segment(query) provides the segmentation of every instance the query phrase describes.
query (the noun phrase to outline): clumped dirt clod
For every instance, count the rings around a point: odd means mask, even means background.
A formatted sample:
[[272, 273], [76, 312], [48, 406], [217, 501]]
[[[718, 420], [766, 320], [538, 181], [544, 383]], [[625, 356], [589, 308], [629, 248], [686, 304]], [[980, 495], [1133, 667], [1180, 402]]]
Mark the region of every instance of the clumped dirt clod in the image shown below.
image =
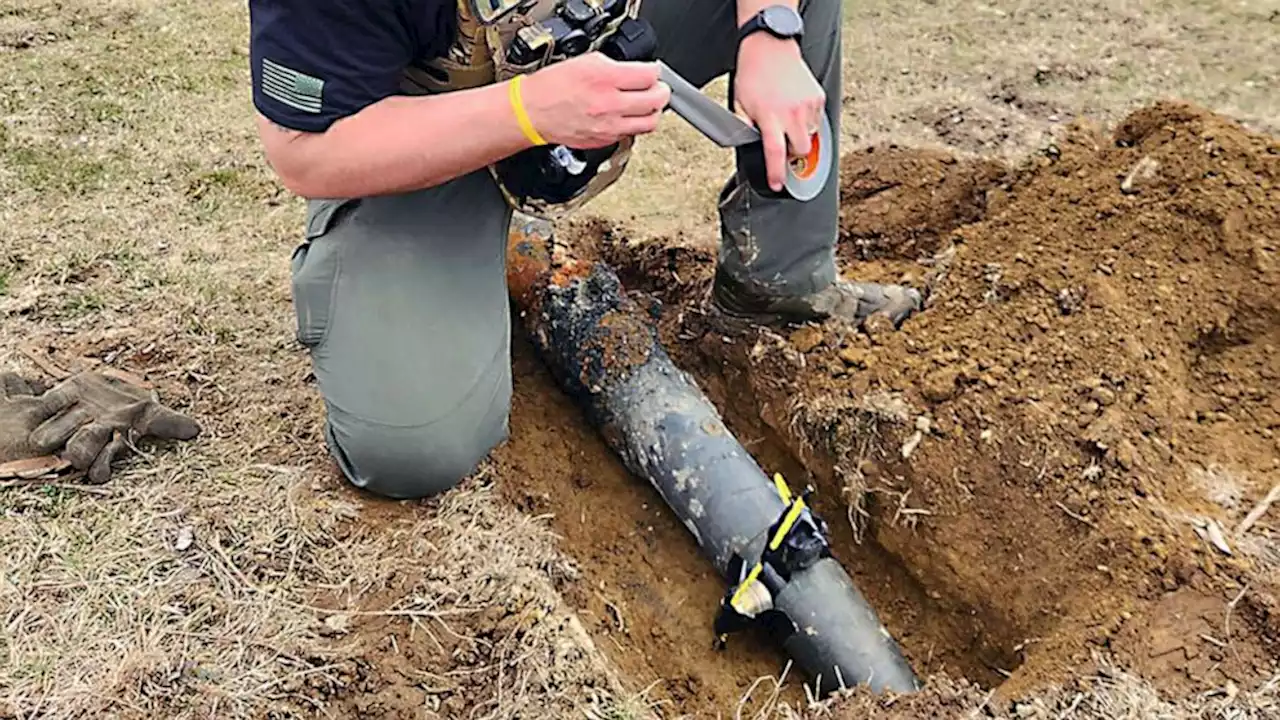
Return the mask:
[[848, 261], [882, 257], [912, 257], [936, 252], [952, 229], [981, 218], [986, 211], [987, 193], [1008, 171], [1003, 163], [985, 159], [961, 159], [940, 150], [924, 150], [891, 145], [886, 147], [872, 146], [846, 155], [841, 162], [841, 252]]
[[1194, 106], [1164, 102], [1133, 113], [1112, 132], [1080, 123], [1023, 167], [1006, 169], [898, 149], [861, 153], [845, 160], [844, 240], [859, 239], [875, 264], [846, 264], [846, 272], [870, 279], [924, 278], [929, 308], [897, 332], [878, 326], [861, 333], [829, 323], [787, 336], [766, 330], [735, 333], [720, 324], [702, 305], [715, 256], [701, 247], [627, 246], [613, 231], [602, 234], [601, 254], [619, 267], [628, 285], [664, 300], [663, 342], [721, 403], [739, 435], [772, 437], [765, 445], [788, 452], [820, 486], [819, 510], [841, 523], [836, 549], [849, 565], [893, 567], [903, 574], [854, 572], [920, 673], [971, 680], [994, 708], [1090, 674], [1104, 657], [1148, 690], [1176, 699], [1223, 688], [1254, 689], [1277, 675], [1277, 518], [1270, 516], [1237, 528], [1280, 480], [1280, 188], [1280, 143]]

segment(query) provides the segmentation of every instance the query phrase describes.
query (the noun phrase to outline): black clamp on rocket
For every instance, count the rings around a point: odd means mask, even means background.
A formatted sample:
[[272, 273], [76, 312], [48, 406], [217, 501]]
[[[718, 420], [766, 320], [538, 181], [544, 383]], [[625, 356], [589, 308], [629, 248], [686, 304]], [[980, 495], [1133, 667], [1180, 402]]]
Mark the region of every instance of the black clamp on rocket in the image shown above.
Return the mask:
[[738, 582], [731, 586], [722, 600], [714, 625], [716, 649], [724, 650], [729, 635], [747, 628], [774, 609], [774, 602], [795, 573], [805, 569], [831, 554], [827, 537], [828, 525], [809, 508], [806, 501], [814, 491], [808, 487], [803, 494], [794, 497], [780, 474], [774, 474], [775, 487], [786, 506], [779, 518], [769, 529], [768, 541], [757, 562], [749, 568], [739, 555], [733, 558], [730, 572], [738, 577]]

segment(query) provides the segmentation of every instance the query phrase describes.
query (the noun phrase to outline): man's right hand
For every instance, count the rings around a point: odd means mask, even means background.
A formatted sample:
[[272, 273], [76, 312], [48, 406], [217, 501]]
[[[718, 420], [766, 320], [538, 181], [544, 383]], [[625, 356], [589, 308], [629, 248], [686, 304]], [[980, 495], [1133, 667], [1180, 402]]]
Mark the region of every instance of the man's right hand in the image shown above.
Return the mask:
[[528, 75], [523, 86], [523, 99], [531, 123], [550, 144], [560, 144], [579, 149], [590, 149], [606, 147], [624, 138], [654, 132], [670, 98], [670, 88], [659, 80], [659, 65], [653, 62], [618, 62], [596, 51], [545, 68]]

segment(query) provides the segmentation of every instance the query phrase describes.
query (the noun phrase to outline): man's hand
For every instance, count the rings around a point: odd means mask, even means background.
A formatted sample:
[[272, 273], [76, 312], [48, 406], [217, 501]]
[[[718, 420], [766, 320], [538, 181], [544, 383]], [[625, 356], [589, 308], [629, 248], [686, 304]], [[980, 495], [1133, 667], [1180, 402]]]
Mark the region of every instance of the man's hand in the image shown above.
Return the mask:
[[736, 111], [757, 127], [762, 137], [768, 181], [773, 190], [781, 192], [785, 179], [789, 155], [797, 158], [810, 152], [812, 137], [819, 127], [826, 100], [824, 91], [805, 62], [796, 41], [780, 39], [760, 31], [749, 36], [740, 45], [734, 91]]
[[112, 462], [132, 443], [143, 437], [188, 440], [195, 438], [202, 431], [196, 421], [157, 402], [144, 390], [99, 373], [85, 372], [71, 377], [40, 395], [27, 381], [11, 373], [0, 374], [0, 464], [55, 453], [79, 470], [86, 471], [90, 482], [101, 484], [109, 480]]
[[659, 80], [659, 66], [652, 62], [617, 62], [597, 51], [553, 65], [530, 74], [523, 83], [524, 102], [532, 124], [549, 143], [580, 149], [607, 147], [623, 138], [653, 132], [670, 98], [670, 88]]

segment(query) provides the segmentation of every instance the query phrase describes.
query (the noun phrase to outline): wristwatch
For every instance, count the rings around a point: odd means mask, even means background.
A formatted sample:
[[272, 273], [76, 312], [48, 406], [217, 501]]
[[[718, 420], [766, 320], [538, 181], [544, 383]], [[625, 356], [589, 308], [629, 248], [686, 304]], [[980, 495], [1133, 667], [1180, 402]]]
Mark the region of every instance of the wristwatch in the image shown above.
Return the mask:
[[799, 39], [804, 33], [804, 24], [801, 15], [793, 8], [783, 5], [772, 5], [762, 9], [741, 26], [738, 39], [739, 43], [751, 34], [762, 30], [780, 39]]

